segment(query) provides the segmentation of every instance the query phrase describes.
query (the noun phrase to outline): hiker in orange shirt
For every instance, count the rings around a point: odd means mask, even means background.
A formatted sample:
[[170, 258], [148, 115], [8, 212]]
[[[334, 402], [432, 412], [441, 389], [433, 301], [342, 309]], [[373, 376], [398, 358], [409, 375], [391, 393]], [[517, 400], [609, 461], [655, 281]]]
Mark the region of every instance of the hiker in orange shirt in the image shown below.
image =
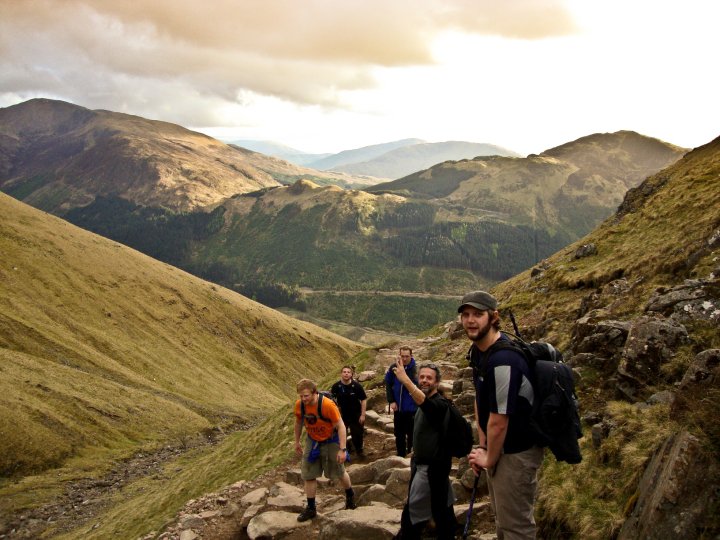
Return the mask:
[[[304, 481], [307, 506], [297, 519], [301, 522], [314, 518], [317, 514], [315, 500], [317, 488], [317, 478], [323, 475], [330, 479], [339, 478], [346, 494], [346, 509], [355, 509], [354, 494], [349, 476], [344, 467], [347, 458], [346, 437], [346, 429], [337, 406], [330, 397], [323, 397], [318, 393], [316, 384], [308, 379], [301, 379], [297, 385], [298, 399], [295, 404], [294, 411], [296, 419], [294, 432], [296, 454], [302, 455], [301, 476]], [[303, 424], [307, 434], [304, 450], [300, 441]]]

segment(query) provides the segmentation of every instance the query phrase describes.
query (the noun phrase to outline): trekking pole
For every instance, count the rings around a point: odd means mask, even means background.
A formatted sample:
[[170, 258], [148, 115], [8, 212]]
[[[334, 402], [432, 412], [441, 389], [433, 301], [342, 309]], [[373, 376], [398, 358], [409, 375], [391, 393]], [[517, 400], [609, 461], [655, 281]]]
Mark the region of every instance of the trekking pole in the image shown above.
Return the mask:
[[479, 476], [476, 476], [474, 482], [470, 503], [466, 518], [466, 521], [462, 537], [463, 540], [466, 540], [468, 535], [474, 503], [478, 486], [479, 480]]
[[515, 335], [522, 339], [522, 336], [520, 332], [513, 313], [510, 309], [509, 312], [509, 316], [512, 323], [514, 329]]

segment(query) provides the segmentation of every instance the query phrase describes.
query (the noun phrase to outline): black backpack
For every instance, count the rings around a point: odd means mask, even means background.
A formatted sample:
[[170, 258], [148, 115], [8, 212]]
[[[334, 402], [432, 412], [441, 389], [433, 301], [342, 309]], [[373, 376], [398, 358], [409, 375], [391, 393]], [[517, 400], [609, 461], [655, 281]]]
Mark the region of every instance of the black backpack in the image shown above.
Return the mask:
[[[582, 432], [572, 370], [563, 361], [562, 354], [549, 343], [536, 341], [528, 343], [518, 336], [505, 333], [509, 340], [499, 339], [484, 353], [479, 354], [484, 364], [492, 353], [504, 348], [517, 351], [524, 357], [528, 365], [535, 396], [530, 424], [534, 432], [536, 444], [543, 447], [549, 447], [558, 461], [565, 461], [572, 464], [580, 463], [582, 459], [578, 441], [582, 436]], [[484, 370], [484, 365], [477, 365], [472, 356], [472, 345], [467, 356], [473, 369], [475, 377]]]
[[[326, 422], [333, 422], [322, 414], [322, 403], [325, 398], [329, 399], [339, 408], [337, 401], [335, 397], [331, 392], [322, 390], [318, 392], [318, 415], [320, 419]], [[301, 400], [301, 416], [304, 420], [305, 416], [305, 405]]]
[[443, 438], [447, 445], [447, 448], [451, 456], [459, 458], [467, 456], [472, 449], [473, 443], [473, 434], [471, 425], [463, 416], [452, 401], [445, 399], [448, 403], [448, 408], [444, 420], [444, 425]]

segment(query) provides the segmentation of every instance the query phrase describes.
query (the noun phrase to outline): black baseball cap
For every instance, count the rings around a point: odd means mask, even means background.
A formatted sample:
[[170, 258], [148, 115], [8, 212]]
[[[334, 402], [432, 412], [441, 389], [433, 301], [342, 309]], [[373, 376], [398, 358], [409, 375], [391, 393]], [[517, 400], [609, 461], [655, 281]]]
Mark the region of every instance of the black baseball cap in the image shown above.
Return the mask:
[[488, 310], [495, 311], [497, 308], [497, 301], [495, 297], [488, 293], [480, 290], [467, 293], [463, 296], [461, 304], [458, 309], [458, 313], [462, 312], [464, 307], [468, 305], [480, 310]]

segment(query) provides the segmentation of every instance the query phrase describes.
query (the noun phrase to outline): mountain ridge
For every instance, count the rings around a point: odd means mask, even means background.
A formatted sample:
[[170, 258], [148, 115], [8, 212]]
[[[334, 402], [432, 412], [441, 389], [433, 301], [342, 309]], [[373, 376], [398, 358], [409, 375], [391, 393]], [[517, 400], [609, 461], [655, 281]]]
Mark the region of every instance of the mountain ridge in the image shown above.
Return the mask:
[[414, 172], [426, 169], [434, 165], [447, 161], [455, 161], [481, 156], [496, 155], [512, 157], [520, 157], [517, 153], [495, 145], [484, 143], [476, 143], [464, 141], [446, 141], [433, 143], [423, 142], [404, 146], [390, 150], [370, 160], [332, 166], [332, 170], [355, 174], [367, 174], [375, 177], [392, 178], [402, 178]]
[[339, 173], [329, 173], [298, 167], [278, 159], [228, 145], [212, 138], [177, 125], [109, 111], [94, 111], [64, 102], [45, 99], [37, 99], [0, 110], [0, 186], [2, 190], [45, 210], [60, 212], [90, 203], [97, 195], [122, 197], [146, 206], [156, 206], [182, 211], [211, 206], [232, 195], [292, 182], [308, 176], [318, 182], [335, 182], [347, 185], [374, 183], [373, 179]]

